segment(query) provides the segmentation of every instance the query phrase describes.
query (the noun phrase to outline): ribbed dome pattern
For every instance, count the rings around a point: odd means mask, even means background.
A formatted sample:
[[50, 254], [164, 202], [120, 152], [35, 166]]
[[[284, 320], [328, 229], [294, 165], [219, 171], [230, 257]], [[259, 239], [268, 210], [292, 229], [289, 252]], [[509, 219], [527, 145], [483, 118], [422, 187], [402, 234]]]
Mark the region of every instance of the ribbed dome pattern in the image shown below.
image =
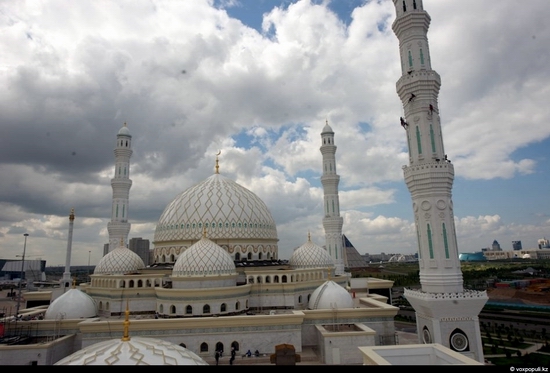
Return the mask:
[[204, 360], [194, 353], [181, 346], [173, 344], [164, 340], [153, 338], [132, 337], [128, 340], [115, 339], [97, 343], [76, 352], [58, 361], [55, 365], [208, 365]]
[[334, 268], [334, 262], [332, 258], [325, 249], [315, 244], [309, 239], [306, 243], [296, 249], [289, 260], [290, 266], [295, 269], [312, 268]]
[[276, 245], [277, 239], [276, 225], [269, 210], [263, 201], [252, 192], [233, 181], [219, 174], [214, 174], [205, 180], [179, 194], [172, 202], [167, 205], [158, 222], [154, 237], [155, 246], [163, 241], [188, 240], [199, 240], [205, 227], [208, 231], [208, 237], [214, 240], [221, 239], [230, 239], [251, 238], [272, 240]]
[[308, 306], [309, 309], [334, 309], [353, 308], [354, 304], [353, 299], [347, 290], [340, 285], [331, 280], [328, 280], [317, 288], [311, 295]]
[[122, 274], [134, 272], [145, 267], [143, 260], [135, 253], [126, 247], [118, 247], [104, 256], [100, 261], [94, 270], [94, 274]]
[[73, 319], [88, 318], [97, 316], [96, 302], [89, 295], [77, 289], [71, 289], [57, 298], [48, 306], [44, 316], [45, 319], [56, 319], [60, 318], [67, 319]]
[[230, 255], [225, 250], [208, 239], [204, 237], [189, 248], [179, 256], [173, 268], [172, 275], [176, 277], [181, 276], [208, 276], [229, 275], [236, 274], [236, 268]]

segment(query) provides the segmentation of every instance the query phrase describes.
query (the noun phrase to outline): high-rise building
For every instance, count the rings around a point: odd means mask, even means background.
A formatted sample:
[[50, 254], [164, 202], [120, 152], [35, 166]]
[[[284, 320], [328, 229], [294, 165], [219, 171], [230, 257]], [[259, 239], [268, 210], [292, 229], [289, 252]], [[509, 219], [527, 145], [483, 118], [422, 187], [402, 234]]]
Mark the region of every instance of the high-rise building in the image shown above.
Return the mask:
[[141, 237], [137, 237], [129, 239], [129, 249], [136, 253], [144, 262], [145, 266], [150, 266], [151, 262], [150, 241], [146, 239], [142, 239]]
[[111, 220], [108, 224], [109, 240], [109, 252], [120, 246], [122, 241], [126, 245], [131, 225], [128, 221], [129, 199], [129, 192], [133, 181], [129, 178], [130, 174], [130, 160], [132, 153], [131, 141], [132, 137], [125, 122], [124, 126], [118, 131], [116, 145], [114, 150], [115, 158], [115, 170], [113, 179], [111, 179], [111, 184], [113, 192]]
[[427, 34], [431, 18], [424, 9], [422, 0], [393, 0], [397, 16], [392, 27], [399, 41], [402, 75], [396, 84], [397, 92], [402, 102], [404, 113], [400, 120], [406, 135], [409, 154], [409, 165], [403, 167], [405, 181], [411, 195], [417, 234], [421, 290], [405, 289], [405, 296], [416, 311], [417, 327], [419, 342], [441, 344], [481, 362], [484, 361], [478, 315], [488, 298], [486, 292], [464, 291], [453, 214], [452, 187], [454, 179], [454, 167], [445, 153], [439, 112], [438, 97], [441, 81], [439, 75], [432, 69]]
[[517, 251], [522, 250], [522, 242], [520, 241], [512, 241], [512, 246], [514, 251]]
[[327, 120], [321, 134], [322, 142], [320, 149], [322, 154], [323, 168], [323, 173], [321, 178], [324, 194], [324, 210], [323, 225], [325, 232], [326, 249], [333, 259], [335, 264], [335, 275], [342, 275], [345, 270], [345, 263], [342, 232], [343, 223], [343, 219], [340, 215], [338, 188], [340, 177], [336, 171], [336, 160], [335, 155], [337, 147], [334, 142], [334, 133]]

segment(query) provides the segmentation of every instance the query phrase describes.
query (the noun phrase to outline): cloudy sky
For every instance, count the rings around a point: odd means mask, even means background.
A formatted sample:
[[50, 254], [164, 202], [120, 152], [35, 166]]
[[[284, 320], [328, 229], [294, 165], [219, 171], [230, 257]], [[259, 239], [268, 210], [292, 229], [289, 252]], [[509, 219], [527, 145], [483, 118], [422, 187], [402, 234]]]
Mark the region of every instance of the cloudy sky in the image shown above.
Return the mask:
[[[133, 137], [129, 219], [132, 225], [130, 236], [153, 240], [155, 225], [165, 207], [177, 194], [214, 173], [215, 155], [220, 149], [220, 172], [256, 193], [268, 205], [278, 226], [279, 258], [288, 259], [294, 248], [304, 243], [310, 231], [314, 242], [323, 246], [320, 133], [327, 119], [335, 132], [343, 231], [361, 253], [415, 253], [416, 245], [410, 195], [403, 180], [402, 166], [408, 163], [405, 134], [398, 121], [403, 111], [394, 86], [400, 75], [398, 41], [391, 28], [396, 13], [391, 0], [192, 0], [80, 0], [0, 1], [0, 258], [14, 259], [23, 252], [24, 232], [29, 233], [26, 251], [27, 259], [45, 258], [47, 265], [65, 265], [70, 208], [75, 208], [72, 265], [97, 263], [108, 240], [107, 225], [110, 218], [116, 134], [126, 121]], [[469, 252], [490, 246], [495, 238], [508, 251], [513, 240], [521, 240], [524, 248], [536, 247], [538, 238], [550, 237], [550, 123], [550, 8], [547, 0], [423, 0], [432, 21], [428, 32], [432, 65], [442, 78], [439, 102], [445, 148], [456, 169], [453, 196], [459, 251]]]

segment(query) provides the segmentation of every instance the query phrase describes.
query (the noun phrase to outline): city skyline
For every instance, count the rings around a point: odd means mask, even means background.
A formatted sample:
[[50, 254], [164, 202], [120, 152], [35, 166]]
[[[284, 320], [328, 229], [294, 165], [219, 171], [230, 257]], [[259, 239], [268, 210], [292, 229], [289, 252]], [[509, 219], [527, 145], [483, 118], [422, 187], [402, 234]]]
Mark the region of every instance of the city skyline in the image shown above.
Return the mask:
[[[0, 257], [11, 259], [23, 252], [23, 233], [29, 233], [26, 252], [29, 259], [46, 258], [48, 267], [64, 263], [71, 208], [75, 209], [71, 265], [83, 265], [98, 262], [109, 239], [106, 226], [110, 220], [116, 134], [126, 121], [132, 140], [129, 210], [130, 238], [139, 237], [153, 241], [154, 227], [165, 206], [179, 193], [214, 173], [215, 155], [220, 151], [220, 172], [256, 193], [270, 208], [278, 228], [280, 259], [289, 259], [293, 249], [307, 241], [308, 232], [315, 243], [324, 246], [321, 136], [326, 120], [335, 132], [336, 157], [343, 232], [361, 254], [397, 253], [412, 254], [418, 251], [411, 205], [401, 167], [408, 163], [406, 138], [398, 118], [404, 114], [394, 84], [400, 76], [398, 41], [390, 28], [396, 13], [391, 1], [264, 1], [199, 1], [180, 3], [157, 1], [83, 1], [51, 6], [51, 2], [16, 2], [0, 4], [3, 55], [0, 59], [1, 107], [0, 173], [0, 204]], [[533, 0], [518, 8], [516, 0], [467, 1], [423, 0], [433, 20], [428, 31], [431, 58], [442, 82], [439, 106], [446, 151], [455, 168], [453, 199], [459, 252], [481, 251], [497, 240], [504, 250], [512, 250], [512, 241], [521, 241], [524, 249], [537, 247], [537, 240], [550, 236], [549, 170], [546, 165], [550, 151], [550, 127], [543, 122], [550, 112], [547, 102], [550, 73], [547, 68], [550, 10], [544, 0]]]

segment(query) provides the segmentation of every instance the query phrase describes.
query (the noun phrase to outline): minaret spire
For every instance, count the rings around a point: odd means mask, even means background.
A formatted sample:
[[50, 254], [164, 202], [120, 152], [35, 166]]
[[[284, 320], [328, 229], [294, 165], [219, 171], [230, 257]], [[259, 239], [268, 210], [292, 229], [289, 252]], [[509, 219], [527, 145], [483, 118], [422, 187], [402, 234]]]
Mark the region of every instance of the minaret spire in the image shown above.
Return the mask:
[[421, 291], [405, 290], [405, 296], [417, 312], [417, 329], [420, 341], [426, 343], [440, 343], [457, 351], [474, 355], [477, 360], [483, 362], [483, 352], [480, 335], [478, 315], [487, 299], [486, 292], [468, 292], [464, 290], [453, 214], [452, 187], [454, 179], [454, 167], [445, 155], [438, 105], [438, 96], [441, 83], [440, 76], [432, 69], [427, 34], [431, 18], [423, 8], [422, 0], [393, 0], [397, 16], [392, 27], [399, 41], [402, 76], [397, 82], [396, 87], [404, 109], [404, 117], [400, 118], [401, 125], [405, 130], [409, 153], [409, 166], [403, 166], [405, 182], [411, 194], [417, 236]]
[[73, 207], [70, 212], [69, 219], [69, 229], [67, 243], [66, 258], [65, 269], [62, 280], [63, 291], [68, 288], [71, 284], [70, 262], [71, 262], [72, 241], [74, 221], [75, 218], [74, 209]]
[[341, 275], [345, 273], [344, 251], [342, 241], [342, 235], [343, 219], [340, 215], [338, 188], [340, 178], [336, 171], [336, 160], [335, 155], [337, 147], [334, 143], [334, 133], [327, 120], [321, 134], [322, 142], [320, 149], [322, 154], [323, 162], [323, 173], [321, 178], [324, 194], [324, 212], [323, 225], [325, 232], [326, 249], [333, 259], [335, 266], [335, 275]]
[[116, 145], [114, 150], [115, 158], [115, 169], [114, 177], [111, 182], [113, 192], [111, 221], [108, 223], [109, 241], [109, 252], [118, 247], [120, 241], [127, 242], [131, 226], [128, 221], [129, 203], [129, 192], [133, 181], [129, 178], [130, 174], [130, 159], [132, 154], [131, 141], [132, 137], [125, 121], [123, 126], [119, 131], [117, 135]]

